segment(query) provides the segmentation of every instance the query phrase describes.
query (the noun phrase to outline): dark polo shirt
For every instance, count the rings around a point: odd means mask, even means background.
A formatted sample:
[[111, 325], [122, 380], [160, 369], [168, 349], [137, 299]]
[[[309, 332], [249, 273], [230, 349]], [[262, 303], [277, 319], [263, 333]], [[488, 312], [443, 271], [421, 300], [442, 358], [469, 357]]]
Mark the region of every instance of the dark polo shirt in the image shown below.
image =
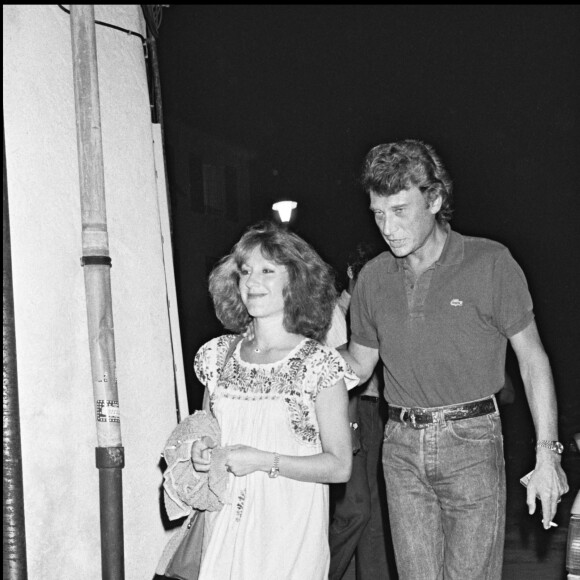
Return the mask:
[[350, 309], [352, 340], [361, 345], [379, 350], [385, 369], [385, 397], [389, 403], [401, 406], [435, 407], [466, 402], [492, 395], [503, 386], [507, 339], [526, 328], [534, 318], [532, 301], [523, 272], [505, 246], [491, 240], [464, 236], [450, 229], [440, 259], [416, 280], [404, 260], [395, 258], [388, 250], [366, 264], [360, 273], [353, 294]]

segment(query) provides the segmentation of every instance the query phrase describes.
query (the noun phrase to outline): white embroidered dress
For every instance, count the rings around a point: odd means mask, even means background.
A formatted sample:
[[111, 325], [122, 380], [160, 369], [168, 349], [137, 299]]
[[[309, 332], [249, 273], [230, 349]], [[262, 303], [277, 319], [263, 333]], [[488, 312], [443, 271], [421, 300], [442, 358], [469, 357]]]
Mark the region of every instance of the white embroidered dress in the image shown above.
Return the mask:
[[[260, 471], [241, 477], [229, 476], [230, 502], [219, 511], [206, 513], [206, 543], [199, 580], [327, 580], [329, 565], [328, 528], [329, 509], [327, 484], [296, 481], [285, 477], [269, 478], [268, 474]], [[220, 375], [221, 369], [234, 335], [225, 335], [206, 343], [196, 354], [194, 366], [197, 376], [210, 392], [212, 408], [222, 430], [221, 446], [241, 444], [285, 455], [306, 456], [322, 452], [314, 403], [320, 390], [332, 386], [342, 378], [356, 380], [352, 374], [345, 376], [346, 370], [342, 357], [334, 350], [306, 338], [281, 361], [268, 364], [252, 364], [241, 360], [239, 342]]]

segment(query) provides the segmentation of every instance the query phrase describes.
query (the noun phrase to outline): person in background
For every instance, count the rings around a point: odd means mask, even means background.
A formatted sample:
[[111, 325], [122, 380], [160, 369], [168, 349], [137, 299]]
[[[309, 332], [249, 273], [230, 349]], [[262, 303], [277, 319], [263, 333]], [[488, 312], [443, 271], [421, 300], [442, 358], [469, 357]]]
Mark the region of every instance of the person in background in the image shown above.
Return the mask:
[[452, 182], [438, 154], [431, 146], [415, 139], [374, 146], [365, 158], [362, 180], [377, 227], [390, 250], [369, 261], [359, 274], [350, 306], [351, 340], [343, 354], [363, 383], [370, 377], [380, 358], [384, 364], [385, 396], [390, 408], [383, 443], [383, 461], [391, 529], [400, 580], [497, 580], [501, 578], [505, 520], [505, 470], [500, 418], [495, 395], [504, 383], [506, 348], [508, 339], [516, 355], [536, 431], [536, 465], [527, 488], [527, 502], [530, 515], [536, 511], [536, 496], [540, 497], [543, 527], [548, 531], [560, 497], [569, 490], [560, 464], [563, 447], [558, 438], [555, 390], [550, 365], [537, 330], [531, 298], [523, 272], [506, 247], [492, 240], [463, 236], [450, 228]]
[[[226, 450], [229, 501], [218, 511], [205, 513], [204, 545], [199, 580], [298, 579], [327, 580], [330, 558], [328, 542], [329, 507], [328, 484], [349, 480], [352, 461], [346, 381], [356, 385], [357, 380], [336, 351], [320, 344], [330, 325], [336, 294], [332, 270], [304, 240], [287, 230], [267, 222], [249, 228], [226, 258], [222, 259], [210, 275], [209, 287], [217, 315], [225, 328], [234, 332], [209, 341], [197, 351], [194, 365], [197, 376], [205, 386], [204, 409], [214, 414], [221, 429], [221, 442], [204, 437], [193, 443], [191, 452], [194, 469], [202, 473], [210, 470], [212, 449]], [[252, 322], [252, 337], [239, 335]]]
[[[329, 538], [331, 557], [329, 580], [339, 580], [343, 578], [351, 560], [356, 553], [356, 580], [390, 580], [387, 546], [391, 545], [388, 522], [384, 521], [386, 510], [386, 501], [381, 463], [381, 451], [383, 432], [386, 419], [386, 403], [382, 395], [382, 374], [379, 364], [368, 381], [349, 392], [349, 416], [353, 439], [353, 466], [350, 480], [344, 484], [331, 485], [331, 520]], [[359, 272], [366, 262], [377, 253], [367, 244], [359, 244], [355, 252], [349, 257], [347, 272], [349, 283], [348, 290], [343, 290], [336, 304], [342, 315], [346, 320], [351, 297]]]

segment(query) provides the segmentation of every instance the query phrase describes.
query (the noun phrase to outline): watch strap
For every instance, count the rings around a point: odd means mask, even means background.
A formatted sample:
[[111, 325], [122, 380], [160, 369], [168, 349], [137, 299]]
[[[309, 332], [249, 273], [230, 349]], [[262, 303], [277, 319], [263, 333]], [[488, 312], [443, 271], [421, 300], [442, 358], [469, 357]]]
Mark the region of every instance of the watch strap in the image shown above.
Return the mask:
[[272, 467], [269, 472], [269, 476], [270, 478], [274, 478], [278, 477], [279, 473], [279, 465], [280, 455], [276, 452], [274, 452], [274, 458]]
[[558, 441], [544, 440], [539, 440], [536, 444], [536, 451], [540, 447], [546, 448], [559, 454], [563, 453], [563, 447], [562, 443]]

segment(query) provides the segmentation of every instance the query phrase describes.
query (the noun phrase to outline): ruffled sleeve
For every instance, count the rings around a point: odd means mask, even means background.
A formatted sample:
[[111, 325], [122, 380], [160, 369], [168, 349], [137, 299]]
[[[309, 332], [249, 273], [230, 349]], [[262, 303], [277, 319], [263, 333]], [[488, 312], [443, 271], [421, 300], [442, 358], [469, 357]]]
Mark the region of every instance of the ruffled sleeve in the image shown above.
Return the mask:
[[203, 345], [198, 351], [195, 356], [194, 363], [194, 370], [197, 377], [201, 383], [207, 387], [210, 393], [213, 393], [226, 357], [233, 340], [235, 340], [237, 335], [224, 335], [213, 339]]
[[335, 349], [331, 348], [323, 347], [323, 362], [318, 382], [318, 392], [323, 389], [328, 388], [336, 384], [339, 380], [344, 379], [347, 389], [350, 390], [358, 385], [359, 379], [353, 370], [339, 353]]

